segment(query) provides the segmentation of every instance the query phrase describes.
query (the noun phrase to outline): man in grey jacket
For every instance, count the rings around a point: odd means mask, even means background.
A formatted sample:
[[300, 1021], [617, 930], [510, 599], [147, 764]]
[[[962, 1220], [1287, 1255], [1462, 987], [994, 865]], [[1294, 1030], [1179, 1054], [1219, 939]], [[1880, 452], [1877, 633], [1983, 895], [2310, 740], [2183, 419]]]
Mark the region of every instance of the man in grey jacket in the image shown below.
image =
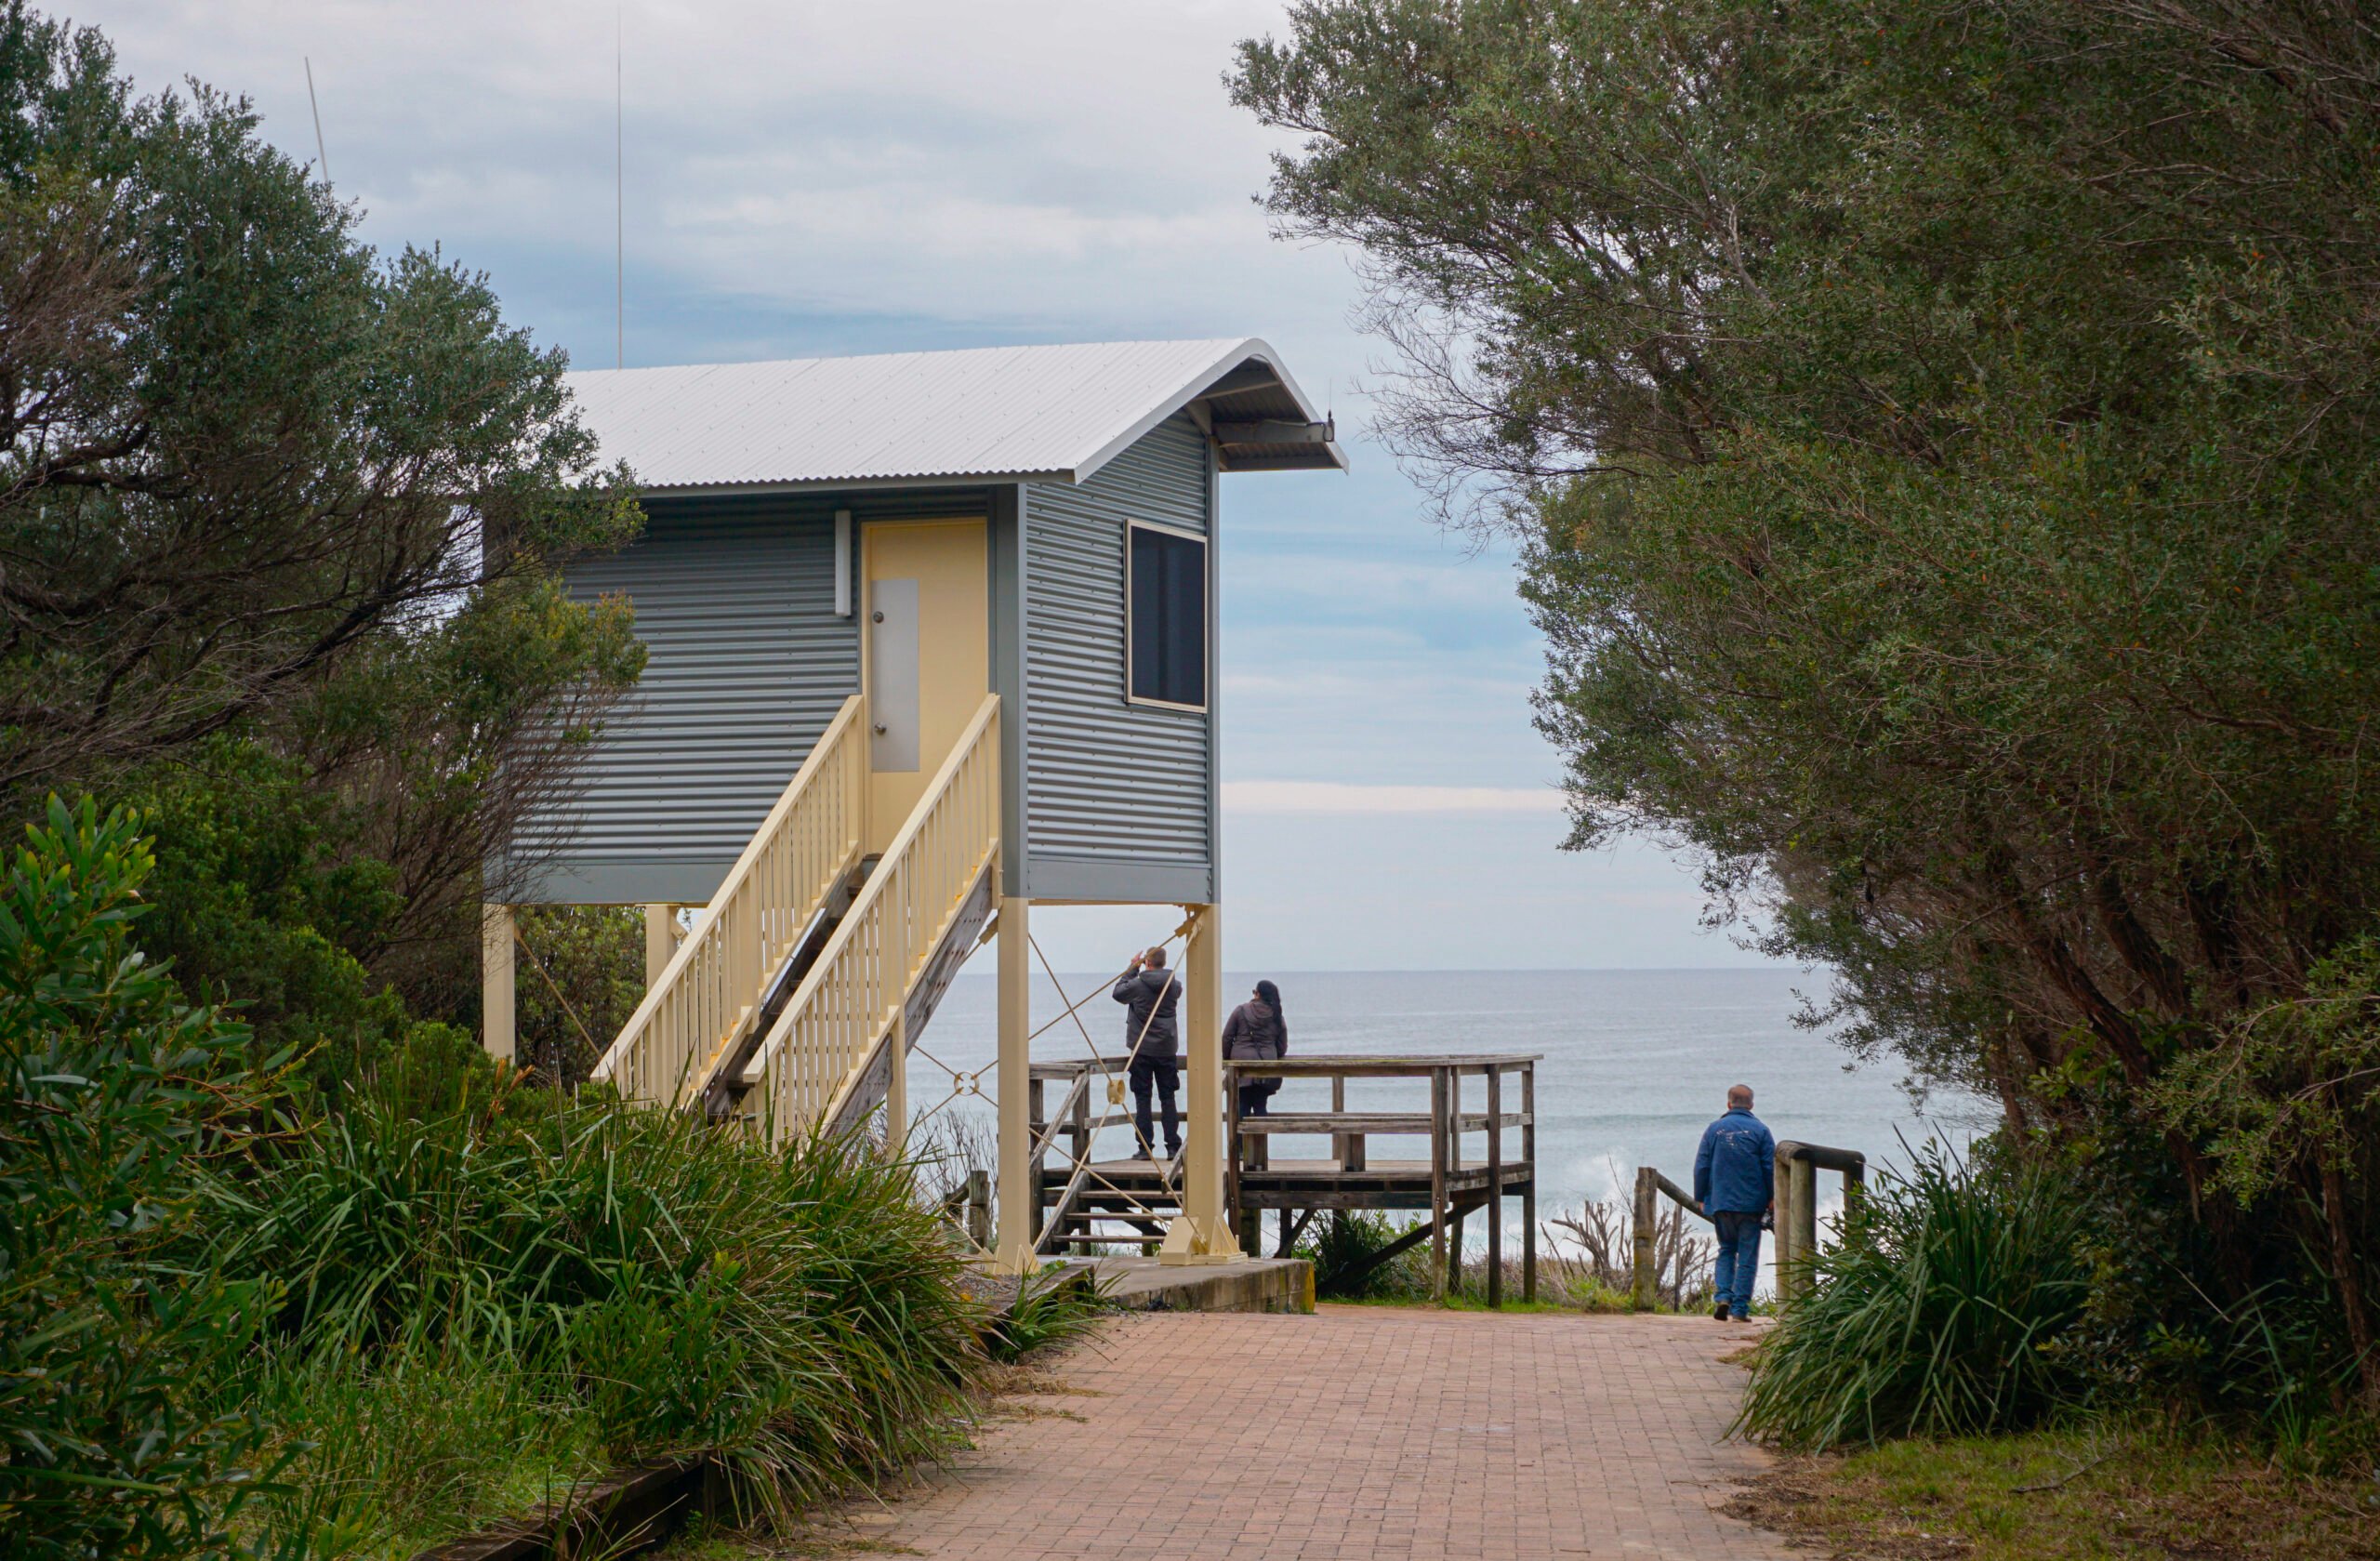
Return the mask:
[[1182, 985], [1166, 967], [1165, 950], [1159, 946], [1134, 956], [1131, 966], [1112, 990], [1114, 999], [1128, 1006], [1127, 1033], [1130, 1080], [1135, 1105], [1136, 1146], [1132, 1158], [1150, 1158], [1152, 1144], [1152, 1089], [1161, 1096], [1167, 1158], [1176, 1158], [1182, 1151], [1177, 1105], [1179, 1039], [1175, 1018]]

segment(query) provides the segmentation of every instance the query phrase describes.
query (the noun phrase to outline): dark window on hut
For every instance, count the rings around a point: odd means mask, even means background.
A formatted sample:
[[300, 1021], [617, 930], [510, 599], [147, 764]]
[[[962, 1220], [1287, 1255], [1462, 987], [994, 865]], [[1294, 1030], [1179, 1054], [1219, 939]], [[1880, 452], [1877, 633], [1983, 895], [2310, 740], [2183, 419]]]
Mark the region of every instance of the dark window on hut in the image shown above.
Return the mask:
[[1200, 710], [1206, 707], [1207, 615], [1206, 542], [1195, 536], [1135, 523], [1129, 527], [1128, 589], [1129, 698], [1132, 701]]

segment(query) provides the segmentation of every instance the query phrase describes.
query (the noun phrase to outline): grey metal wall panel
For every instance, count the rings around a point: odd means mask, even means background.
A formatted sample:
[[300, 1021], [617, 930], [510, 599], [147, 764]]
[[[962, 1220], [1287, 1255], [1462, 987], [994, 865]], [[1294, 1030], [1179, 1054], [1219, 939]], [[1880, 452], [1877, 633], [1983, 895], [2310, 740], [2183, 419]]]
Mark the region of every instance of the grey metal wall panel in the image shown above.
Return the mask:
[[[1124, 530], [1130, 520], [1153, 522], [1205, 535], [1210, 533], [1210, 445], [1186, 413], [1154, 428], [1084, 484], [1031, 483], [1025, 492], [1026, 893], [1050, 897], [1140, 900], [1157, 867], [1167, 883], [1211, 885], [1214, 852], [1210, 801], [1216, 775], [1211, 715], [1129, 705], [1125, 697]], [[1211, 691], [1213, 610], [1210, 592], [1209, 640]]]
[[833, 510], [850, 508], [857, 519], [985, 513], [984, 494], [982, 493], [648, 501], [646, 533], [626, 550], [574, 564], [567, 576], [573, 597], [629, 596], [649, 660], [635, 698], [608, 723], [592, 754], [579, 796], [530, 830], [551, 860], [526, 895], [557, 902], [707, 899], [843, 701], [859, 688], [857, 618], [834, 615]]

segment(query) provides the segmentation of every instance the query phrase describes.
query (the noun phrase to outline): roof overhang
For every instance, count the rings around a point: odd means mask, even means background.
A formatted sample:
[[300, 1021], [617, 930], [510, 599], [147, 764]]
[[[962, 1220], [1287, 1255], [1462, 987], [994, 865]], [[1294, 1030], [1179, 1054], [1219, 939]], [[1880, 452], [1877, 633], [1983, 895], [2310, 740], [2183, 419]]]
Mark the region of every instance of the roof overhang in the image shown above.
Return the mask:
[[1193, 409], [1216, 443], [1223, 470], [1348, 470], [1346, 456], [1335, 441], [1335, 419], [1317, 412], [1294, 381], [1272, 347], [1260, 338], [1249, 338], [1234, 345], [1173, 396], [1074, 468], [1059, 481], [1081, 483], [1151, 430], [1185, 408]]
[[1088, 344], [575, 373], [568, 377], [606, 459], [626, 459], [647, 495], [657, 497], [976, 487], [1020, 483], [1082, 483], [1163, 421], [1187, 411], [1211, 439], [1223, 471], [1347, 469], [1332, 421], [1307, 400], [1270, 345], [1256, 337], [1227, 340]]

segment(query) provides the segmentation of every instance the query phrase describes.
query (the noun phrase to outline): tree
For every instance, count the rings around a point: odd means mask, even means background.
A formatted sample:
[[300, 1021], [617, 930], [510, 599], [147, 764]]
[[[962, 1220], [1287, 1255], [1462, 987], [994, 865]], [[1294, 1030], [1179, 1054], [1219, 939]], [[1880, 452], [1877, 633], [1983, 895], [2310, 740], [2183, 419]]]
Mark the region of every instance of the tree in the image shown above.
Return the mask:
[[247, 104], [194, 85], [187, 95], [135, 99], [105, 41], [0, 0], [0, 800], [27, 808], [51, 790], [87, 790], [144, 804], [164, 847], [153, 941], [192, 993], [248, 1002], [260, 1035], [321, 1041], [330, 1058], [362, 1055], [403, 1020], [382, 991], [426, 1015], [467, 1024], [476, 1016], [477, 906], [538, 860], [519, 827], [570, 787], [603, 716], [632, 686], [643, 661], [626, 602], [570, 601], [557, 566], [579, 551], [619, 546], [641, 523], [626, 473], [597, 469], [595, 443], [572, 412], [562, 355], [505, 323], [484, 279], [418, 249], [384, 258], [354, 238], [355, 214], [261, 140]]
[[385, 261], [352, 237], [354, 214], [258, 139], [248, 106], [207, 89], [135, 101], [99, 33], [37, 19], [13, 0], [0, 16], [0, 791], [22, 795], [68, 775], [100, 780], [304, 696], [398, 634], [425, 631], [470, 598], [525, 587], [559, 557], [632, 536], [638, 514], [622, 476], [594, 470], [594, 442], [571, 413], [561, 356], [504, 324], [484, 280], [417, 249]]
[[2168, 1243], [2207, 1292], [2237, 1303], [2277, 1282], [2327, 1294], [2314, 1313], [2380, 1406], [2372, 1259], [2380, 1232], [2380, 1098], [2370, 1077], [2312, 1078], [2340, 1134], [2244, 1207], [2215, 1184], [2226, 1145], [2160, 1084], [2175, 1061], [2233, 1047], [2256, 1016], [2372, 932], [2380, 842], [2361, 762], [2380, 682], [2374, 375], [2380, 50], [2349, 12], [2198, 0], [1950, 0], [1777, 7], [1743, 0], [1317, 0], [1293, 10], [1289, 40], [1243, 46], [1236, 98], [1303, 142], [1278, 159], [1268, 203], [1284, 231], [1359, 244], [1374, 268], [1376, 319], [1404, 351], [1385, 425], [1461, 523], [1510, 528], [1525, 539], [1525, 594], [1550, 642], [1540, 723], [1567, 754], [1578, 845], [1648, 828], [1699, 854], [1723, 909], [1765, 909], [1766, 947], [1833, 965], [1853, 1045], [1898, 1051], [1929, 1077], [1994, 1091], [2017, 1132], [2035, 1128], [2124, 1186], [2144, 1237]]

